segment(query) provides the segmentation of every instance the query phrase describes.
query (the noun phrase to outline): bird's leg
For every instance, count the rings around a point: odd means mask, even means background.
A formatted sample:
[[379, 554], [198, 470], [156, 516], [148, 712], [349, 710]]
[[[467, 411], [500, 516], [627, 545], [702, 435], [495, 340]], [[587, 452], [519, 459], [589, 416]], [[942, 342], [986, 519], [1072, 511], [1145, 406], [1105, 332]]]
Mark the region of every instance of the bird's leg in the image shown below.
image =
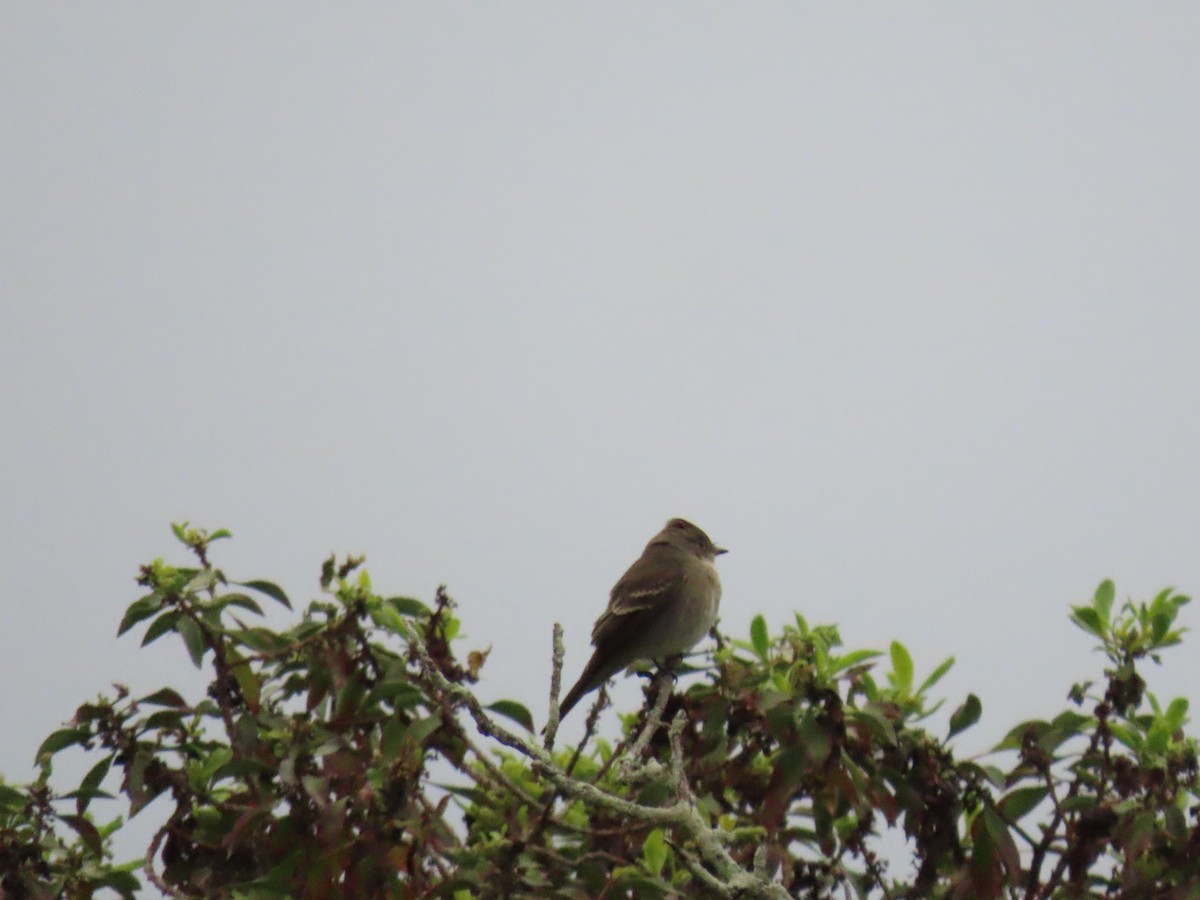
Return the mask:
[[714, 641], [716, 645], [716, 649], [719, 650], [724, 649], [725, 642], [722, 636], [718, 630], [716, 624], [709, 630], [708, 634]]
[[682, 663], [685, 655], [681, 653], [665, 658], [663, 661], [659, 671], [663, 674], [670, 677], [673, 685], [679, 668]]
[[645, 710], [660, 706], [665, 709], [666, 700], [659, 704], [660, 695], [664, 692], [668, 695], [673, 692], [678, 672], [684, 658], [684, 654], [677, 654], [663, 659], [651, 678], [645, 689]]

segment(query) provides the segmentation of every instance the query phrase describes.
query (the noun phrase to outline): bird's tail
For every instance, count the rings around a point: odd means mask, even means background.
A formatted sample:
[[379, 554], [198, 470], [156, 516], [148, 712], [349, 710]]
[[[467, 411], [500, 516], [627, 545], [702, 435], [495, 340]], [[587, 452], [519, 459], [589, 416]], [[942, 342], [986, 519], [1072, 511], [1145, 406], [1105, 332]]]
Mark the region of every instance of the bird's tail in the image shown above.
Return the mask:
[[598, 649], [589, 661], [580, 677], [561, 702], [559, 709], [560, 722], [569, 713], [586, 694], [599, 687], [613, 674], [619, 669], [621, 665], [612, 666], [607, 664], [608, 660], [602, 659]]
[[561, 702], [559, 708], [559, 715], [560, 721], [565, 718], [570, 711], [574, 708], [582, 697], [591, 689], [586, 682], [586, 670], [585, 673], [576, 683]]

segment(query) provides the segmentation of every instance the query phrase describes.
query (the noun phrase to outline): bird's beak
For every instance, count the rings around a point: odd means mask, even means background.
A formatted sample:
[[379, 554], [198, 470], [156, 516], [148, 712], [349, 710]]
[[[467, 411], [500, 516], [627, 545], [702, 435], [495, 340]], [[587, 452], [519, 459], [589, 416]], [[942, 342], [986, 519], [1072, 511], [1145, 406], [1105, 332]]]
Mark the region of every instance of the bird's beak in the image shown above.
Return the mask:
[[720, 555], [724, 554], [728, 552], [728, 550], [724, 548], [717, 547], [715, 551], [715, 555]]

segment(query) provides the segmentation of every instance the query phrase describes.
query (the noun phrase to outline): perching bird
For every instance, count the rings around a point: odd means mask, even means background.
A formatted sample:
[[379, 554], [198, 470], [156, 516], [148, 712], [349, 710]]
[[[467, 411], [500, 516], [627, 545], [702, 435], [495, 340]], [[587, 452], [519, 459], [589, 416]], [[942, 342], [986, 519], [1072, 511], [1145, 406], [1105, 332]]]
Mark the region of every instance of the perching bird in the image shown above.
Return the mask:
[[711, 629], [716, 622], [722, 587], [713, 561], [727, 551], [716, 546], [702, 530], [684, 519], [674, 518], [646, 546], [644, 550], [611, 590], [608, 607], [596, 622], [591, 636], [595, 650], [577, 682], [560, 704], [560, 717], [565, 717], [585, 694], [598, 688], [617, 671], [639, 660], [669, 657], [687, 651]]

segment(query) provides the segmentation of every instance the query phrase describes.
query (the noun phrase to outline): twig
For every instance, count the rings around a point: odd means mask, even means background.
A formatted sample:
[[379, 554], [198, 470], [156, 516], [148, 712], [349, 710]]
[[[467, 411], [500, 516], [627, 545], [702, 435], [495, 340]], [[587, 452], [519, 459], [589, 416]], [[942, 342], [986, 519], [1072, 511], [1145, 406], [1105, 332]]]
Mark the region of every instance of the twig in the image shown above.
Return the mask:
[[598, 723], [599, 715], [608, 704], [607, 686], [602, 686], [585, 722], [585, 731], [583, 737], [576, 746], [565, 770], [568, 776], [572, 775], [584, 749], [594, 734]]
[[[552, 671], [549, 702], [548, 720], [544, 733], [544, 749], [551, 753], [560, 721], [559, 695], [561, 688], [561, 674], [564, 655], [563, 630], [559, 622], [553, 625], [552, 640]], [[584, 736], [575, 749], [566, 769], [568, 775], [572, 774], [584, 748], [593, 734], [601, 710], [606, 699], [606, 694], [603, 688], [587, 719]], [[540, 835], [551, 820], [554, 807], [561, 793], [556, 788], [543, 806], [539, 820], [532, 833], [532, 838]], [[553, 819], [557, 826], [567, 828], [562, 815]]]
[[560, 721], [559, 697], [561, 688], [561, 675], [564, 656], [563, 631], [561, 624], [556, 622], [553, 627], [552, 646], [552, 668], [547, 725], [545, 729], [544, 748], [548, 751], [552, 750]]

